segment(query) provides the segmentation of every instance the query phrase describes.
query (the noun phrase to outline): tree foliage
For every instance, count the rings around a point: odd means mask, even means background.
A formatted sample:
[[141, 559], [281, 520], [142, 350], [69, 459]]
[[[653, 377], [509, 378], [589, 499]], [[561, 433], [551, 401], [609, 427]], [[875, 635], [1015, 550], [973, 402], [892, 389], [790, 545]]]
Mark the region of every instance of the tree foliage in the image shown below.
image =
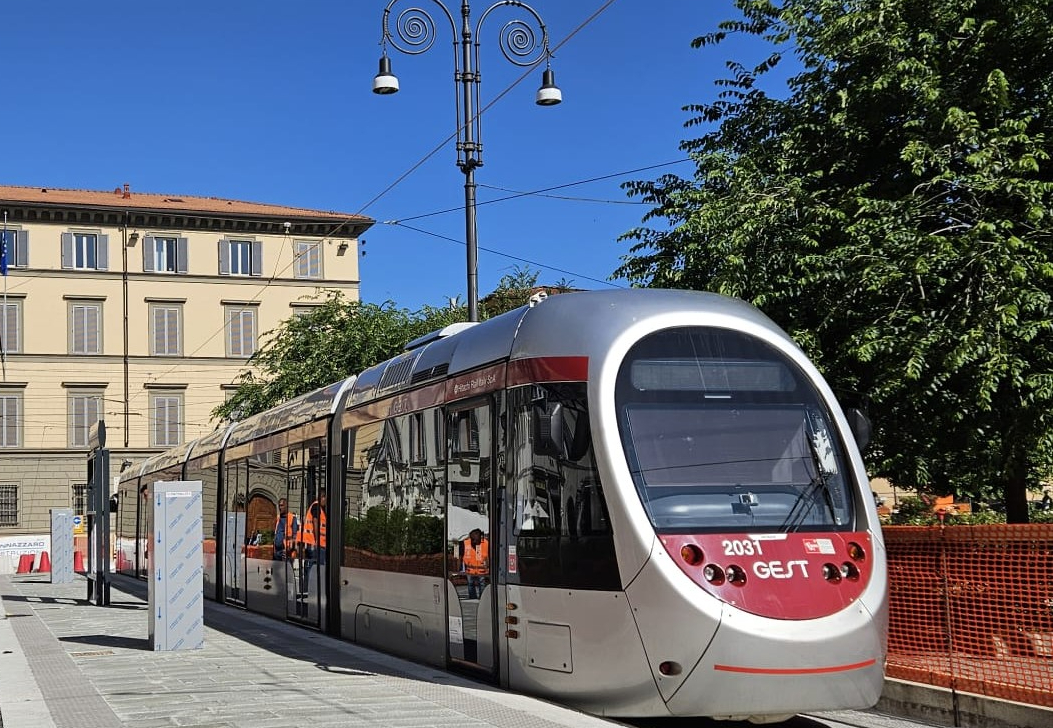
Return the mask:
[[[1037, 0], [736, 0], [742, 16], [695, 40], [696, 48], [713, 47], [733, 35], [767, 40], [772, 52], [758, 64], [730, 62], [716, 102], [688, 106], [687, 128], [708, 130], [681, 145], [698, 164], [693, 179], [670, 176], [628, 184], [629, 191], [654, 205], [641, 227], [626, 233], [633, 246], [617, 272], [639, 285], [712, 290], [750, 300], [790, 332], [819, 365], [844, 401], [866, 405], [876, 428], [867, 466], [899, 485], [990, 500], [1004, 496], [1009, 522], [1027, 521], [1027, 491], [1053, 463], [1053, 182], [1050, 155], [1053, 109], [1053, 3]], [[791, 52], [801, 68], [779, 98], [761, 88], [761, 80]]]
[[[407, 342], [453, 323], [467, 321], [467, 308], [455, 298], [445, 307], [426, 306], [417, 311], [399, 308], [391, 301], [379, 305], [349, 300], [337, 291], [323, 291], [315, 295], [309, 313], [292, 316], [263, 337], [263, 343], [250, 361], [250, 367], [236, 379], [238, 387], [227, 401], [213, 410], [213, 417], [227, 421], [244, 418], [292, 398], [360, 372], [400, 353]], [[495, 291], [480, 303], [481, 318], [486, 319], [525, 305], [536, 290], [539, 272], [517, 265], [512, 272], [502, 277]], [[549, 294], [564, 292], [558, 285], [542, 287]]]
[[563, 279], [551, 285], [539, 285], [540, 272], [532, 269], [528, 266], [515, 265], [511, 272], [501, 277], [495, 290], [484, 298], [480, 303], [483, 318], [490, 318], [527, 304], [533, 295], [542, 292], [549, 296], [571, 291], [573, 282]]
[[416, 312], [398, 308], [391, 302], [378, 305], [349, 300], [337, 291], [328, 291], [315, 296], [318, 303], [306, 314], [292, 316], [264, 337], [263, 343], [250, 362], [251, 367], [239, 376], [237, 389], [229, 400], [213, 410], [213, 416], [222, 419], [239, 419], [261, 411], [293, 397], [327, 385], [364, 370], [401, 352], [407, 342], [452, 323], [467, 320], [467, 311], [462, 307], [433, 308], [427, 306]]

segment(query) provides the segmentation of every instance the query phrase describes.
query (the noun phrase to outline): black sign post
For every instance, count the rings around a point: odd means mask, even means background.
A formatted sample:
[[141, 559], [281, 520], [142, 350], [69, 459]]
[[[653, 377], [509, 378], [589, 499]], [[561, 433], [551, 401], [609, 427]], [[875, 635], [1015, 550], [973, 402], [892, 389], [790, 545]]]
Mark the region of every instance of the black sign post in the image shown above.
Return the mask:
[[110, 561], [109, 494], [109, 450], [105, 448], [106, 430], [104, 420], [99, 420], [90, 430], [88, 444], [91, 449], [87, 463], [87, 511], [88, 551], [87, 600], [99, 606], [108, 606], [110, 602], [109, 567]]

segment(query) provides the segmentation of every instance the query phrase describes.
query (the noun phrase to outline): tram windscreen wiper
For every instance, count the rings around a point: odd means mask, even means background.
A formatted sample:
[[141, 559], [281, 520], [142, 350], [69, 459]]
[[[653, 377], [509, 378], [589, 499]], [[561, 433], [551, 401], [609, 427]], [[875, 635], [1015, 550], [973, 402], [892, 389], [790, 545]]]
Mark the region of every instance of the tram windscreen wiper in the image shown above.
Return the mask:
[[813, 437], [805, 430], [804, 434], [813, 469], [815, 473], [808, 484], [801, 491], [790, 510], [780, 529], [789, 532], [797, 531], [803, 524], [808, 515], [812, 512], [815, 506], [817, 496], [822, 496], [822, 502], [830, 514], [830, 524], [836, 524], [837, 519], [826, 472]]

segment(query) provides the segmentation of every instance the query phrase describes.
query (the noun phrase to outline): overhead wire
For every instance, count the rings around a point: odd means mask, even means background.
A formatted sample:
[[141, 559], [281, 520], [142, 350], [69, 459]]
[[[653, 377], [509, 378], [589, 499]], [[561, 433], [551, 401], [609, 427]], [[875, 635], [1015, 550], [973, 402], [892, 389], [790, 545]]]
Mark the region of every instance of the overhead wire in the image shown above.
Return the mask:
[[[352, 216], [362, 216], [366, 210], [389, 193], [418, 168], [460, 134], [466, 124], [472, 123], [472, 119], [466, 119], [463, 125], [447, 136], [436, 146], [380, 192], [360, 207]], [[607, 1], [580, 23], [551, 49], [550, 55], [554, 55], [557, 50], [562, 47], [609, 8], [616, 0]], [[536, 69], [535, 64], [528, 68], [508, 85], [496, 96], [475, 113], [480, 116], [516, 87]], [[491, 253], [561, 272], [609, 285], [608, 282], [534, 262], [487, 248], [480, 248]], [[250, 302], [257, 302], [260, 296], [277, 278], [278, 271], [276, 269], [265, 284], [259, 288]], [[225, 320], [221, 327], [189, 355], [191, 356], [216, 337], [225, 332], [227, 325]], [[350, 218], [337, 224], [323, 236], [323, 240], [336, 234], [350, 222]], [[402, 226], [424, 234], [442, 238], [443, 236], [407, 226]], [[296, 258], [295, 254], [292, 262], [281, 270], [282, 274], [296, 263]], [[175, 366], [166, 373], [176, 370]], [[453, 240], [461, 244], [466, 242]]]
[[[360, 217], [370, 207], [388, 194], [429, 159], [442, 149], [463, 130], [463, 124], [371, 199], [345, 220], [338, 223], [323, 236], [318, 244], [335, 235], [352, 221], [351, 217]], [[488, 204], [551, 191], [678, 163], [686, 160], [678, 160], [628, 171], [555, 186], [532, 192], [524, 192], [476, 204]], [[481, 246], [480, 250], [507, 258], [613, 287], [622, 287], [610, 282]], [[550, 57], [610, 7], [616, 0], [608, 0], [550, 49]], [[293, 259], [279, 271], [277, 262], [267, 281], [256, 289], [248, 303], [260, 302], [260, 297], [277, 279], [279, 275], [296, 265], [298, 256], [306, 254], [307, 250], [298, 255], [293, 247]], [[536, 68], [536, 64], [528, 68], [485, 105], [475, 113], [480, 116], [516, 87]], [[441, 214], [449, 210], [400, 219], [399, 226], [425, 235], [450, 241], [462, 245], [467, 245], [462, 241], [405, 224], [405, 221]], [[189, 353], [184, 355], [192, 357], [216, 337], [224, 333], [228, 327], [225, 319], [220, 327]], [[159, 382], [176, 370], [191, 372], [184, 366], [174, 363], [170, 368], [153, 377], [150, 381]], [[291, 249], [293, 245], [287, 231], [281, 247], [288, 243]], [[148, 391], [136, 393], [133, 398], [150, 395]], [[465, 125], [471, 123], [473, 119], [465, 119]], [[251, 363], [251, 356], [244, 363]]]
[[[688, 158], [676, 160], [589, 178], [530, 191], [515, 191], [491, 185], [481, 184], [477, 186], [513, 193], [507, 196], [484, 201], [477, 201], [476, 206], [480, 206], [497, 203], [529, 196], [543, 196], [543, 193], [629, 175], [692, 161]], [[405, 221], [420, 219], [464, 210], [465, 206], [461, 205], [437, 211], [383, 221], [384, 224], [399, 224]], [[627, 204], [640, 205], [649, 203], [629, 201], [595, 200], [590, 201], [617, 204]]]

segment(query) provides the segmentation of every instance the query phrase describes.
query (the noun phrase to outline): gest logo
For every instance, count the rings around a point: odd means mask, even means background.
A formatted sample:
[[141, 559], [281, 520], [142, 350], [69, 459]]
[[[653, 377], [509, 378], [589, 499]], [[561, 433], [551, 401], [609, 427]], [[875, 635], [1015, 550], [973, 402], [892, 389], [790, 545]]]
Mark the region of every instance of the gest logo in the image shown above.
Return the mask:
[[800, 576], [808, 578], [807, 565], [807, 561], [803, 560], [792, 560], [785, 562], [780, 561], [760, 562], [753, 563], [753, 571], [758, 578], [765, 579], [771, 578], [780, 579], [788, 579], [798, 575], [798, 568]]

